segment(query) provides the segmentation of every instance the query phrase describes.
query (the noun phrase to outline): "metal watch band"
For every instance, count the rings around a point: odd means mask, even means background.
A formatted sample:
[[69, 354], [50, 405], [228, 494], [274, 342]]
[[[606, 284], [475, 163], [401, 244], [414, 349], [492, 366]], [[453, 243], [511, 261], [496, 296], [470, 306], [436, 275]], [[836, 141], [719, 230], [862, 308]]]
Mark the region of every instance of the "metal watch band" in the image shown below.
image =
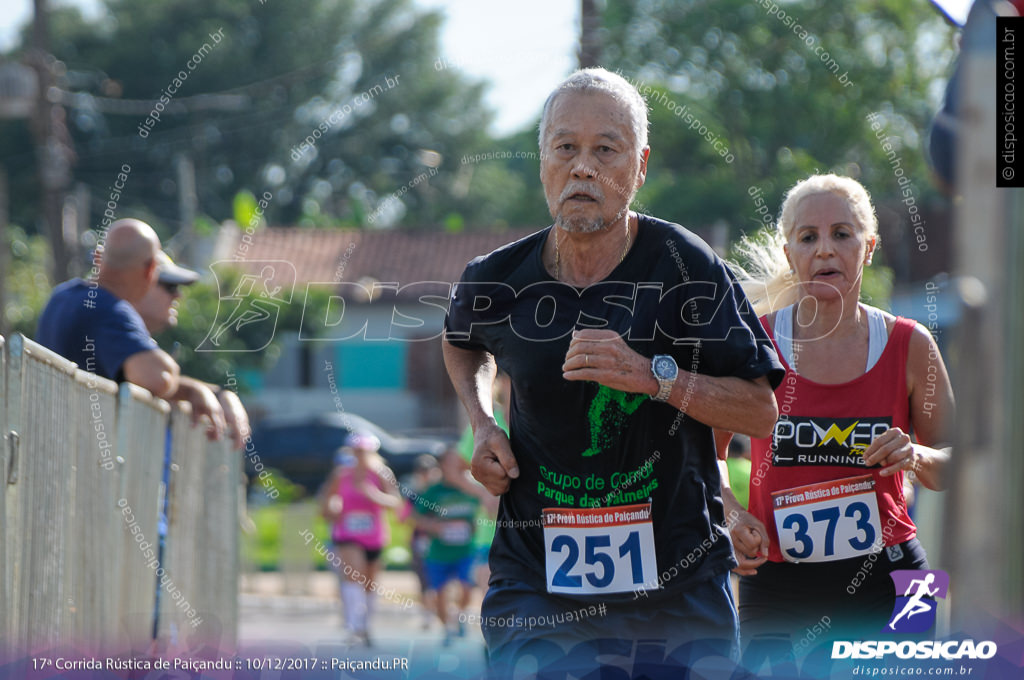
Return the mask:
[[658, 379], [659, 385], [659, 390], [657, 394], [653, 396], [653, 399], [662, 402], [669, 400], [675, 380], [662, 379]]

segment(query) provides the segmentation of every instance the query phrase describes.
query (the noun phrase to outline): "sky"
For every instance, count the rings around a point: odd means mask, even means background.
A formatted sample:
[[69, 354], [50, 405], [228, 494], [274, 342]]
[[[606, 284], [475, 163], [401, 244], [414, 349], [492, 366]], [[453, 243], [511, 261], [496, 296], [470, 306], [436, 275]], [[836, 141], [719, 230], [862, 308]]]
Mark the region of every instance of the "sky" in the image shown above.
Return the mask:
[[495, 133], [513, 132], [535, 123], [546, 95], [576, 67], [579, 1], [575, 0], [518, 0], [514, 2], [482, 2], [478, 0], [416, 0], [419, 6], [443, 9], [448, 18], [443, 28], [442, 43], [448, 63], [439, 65], [461, 69], [468, 74], [490, 79], [494, 84], [487, 96], [487, 101], [497, 112]]
[[[512, 3], [471, 0], [413, 0], [418, 7], [441, 9], [447, 17], [442, 34], [443, 54], [437, 55], [436, 69], [458, 69], [468, 75], [492, 81], [485, 100], [497, 114], [492, 133], [502, 135], [517, 132], [534, 123], [546, 96], [552, 88], [575, 68], [576, 37], [578, 33], [578, 0], [522, 0]], [[0, 51], [11, 47], [16, 37], [18, 28], [31, 17], [32, 0], [0, 0], [4, 7], [0, 15]], [[98, 14], [101, 6], [98, 0], [64, 0], [60, 3], [80, 6], [87, 17]]]
[[931, 0], [936, 5], [948, 16], [962, 26], [966, 21], [970, 8], [975, 0]]

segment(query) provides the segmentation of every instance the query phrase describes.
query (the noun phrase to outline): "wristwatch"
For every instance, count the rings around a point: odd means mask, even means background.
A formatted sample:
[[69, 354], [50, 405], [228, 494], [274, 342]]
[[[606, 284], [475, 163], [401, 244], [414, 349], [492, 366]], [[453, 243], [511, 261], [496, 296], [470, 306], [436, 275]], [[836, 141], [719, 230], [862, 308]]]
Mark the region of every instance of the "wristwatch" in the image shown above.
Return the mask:
[[678, 375], [678, 367], [676, 362], [672, 356], [668, 355], [656, 355], [652, 358], [651, 367], [652, 372], [659, 384], [659, 390], [653, 397], [654, 400], [661, 401], [667, 401], [671, 394], [672, 389]]

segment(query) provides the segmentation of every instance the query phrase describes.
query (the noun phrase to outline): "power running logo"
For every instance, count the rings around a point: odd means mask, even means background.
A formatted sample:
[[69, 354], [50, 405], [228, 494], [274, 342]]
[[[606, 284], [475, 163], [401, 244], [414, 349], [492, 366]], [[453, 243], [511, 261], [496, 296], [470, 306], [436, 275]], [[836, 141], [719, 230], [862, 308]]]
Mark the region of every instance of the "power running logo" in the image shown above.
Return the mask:
[[[936, 619], [937, 598], [945, 599], [948, 593], [949, 577], [946, 572], [939, 570], [895, 570], [890, 575], [894, 582], [896, 595], [893, 611], [888, 622], [880, 632], [890, 634], [907, 634], [922, 633], [934, 627]], [[915, 659], [972, 660], [993, 658], [998, 650], [996, 643], [990, 640], [977, 642], [972, 639], [958, 640], [888, 640], [851, 641], [833, 641], [831, 659], [885, 659], [889, 654], [904, 660]]]
[[777, 420], [773, 437], [773, 464], [779, 466], [814, 465], [864, 467], [863, 455], [875, 438], [892, 427], [891, 418], [838, 418], [834, 419], [793, 416]]

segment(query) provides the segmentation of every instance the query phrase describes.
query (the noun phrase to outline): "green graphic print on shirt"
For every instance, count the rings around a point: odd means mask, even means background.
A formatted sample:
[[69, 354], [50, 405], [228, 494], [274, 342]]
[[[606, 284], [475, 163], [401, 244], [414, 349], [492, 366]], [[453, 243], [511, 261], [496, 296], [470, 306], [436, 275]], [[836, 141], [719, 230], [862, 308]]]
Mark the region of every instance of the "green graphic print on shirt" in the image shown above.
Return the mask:
[[582, 457], [591, 457], [610, 447], [619, 434], [629, 415], [633, 414], [644, 400], [648, 399], [650, 395], [627, 393], [600, 384], [587, 413], [590, 429], [591, 442], [589, 448], [582, 452]]

